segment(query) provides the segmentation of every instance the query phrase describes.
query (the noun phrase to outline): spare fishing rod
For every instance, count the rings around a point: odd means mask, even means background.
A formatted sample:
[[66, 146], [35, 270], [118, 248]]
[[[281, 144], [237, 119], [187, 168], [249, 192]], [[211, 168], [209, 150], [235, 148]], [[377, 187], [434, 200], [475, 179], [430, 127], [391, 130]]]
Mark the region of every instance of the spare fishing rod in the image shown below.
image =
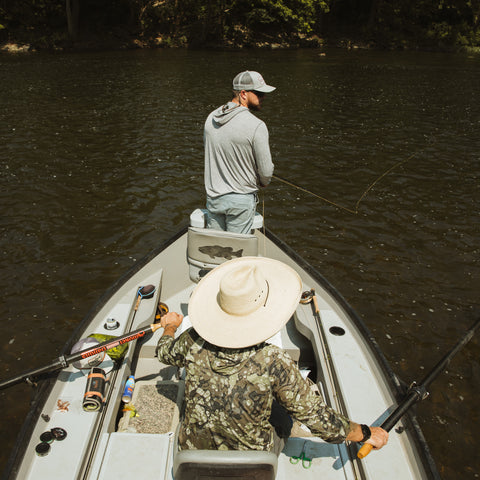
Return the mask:
[[[381, 427], [388, 432], [390, 431], [406, 412], [417, 402], [426, 398], [430, 394], [427, 390], [428, 386], [446, 369], [455, 355], [469, 342], [480, 325], [480, 318], [475, 323], [458, 342], [435, 366], [423, 379], [418, 385], [414, 381], [408, 390], [406, 395], [402, 402], [398, 405], [394, 412], [382, 423]], [[364, 458], [369, 454], [373, 447], [371, 444], [365, 443], [360, 449], [357, 455], [360, 458]]]
[[310, 303], [312, 307], [312, 312], [320, 333], [321, 338], [321, 342], [322, 355], [324, 359], [327, 374], [332, 391], [333, 400], [338, 410], [342, 413], [346, 413], [345, 405], [343, 404], [341, 395], [339, 395], [339, 386], [337, 377], [332, 360], [332, 356], [329, 348], [323, 322], [321, 318], [318, 302], [314, 288], [303, 292], [300, 301], [301, 304], [306, 304]]
[[43, 374], [63, 369], [67, 367], [74, 362], [80, 360], [93, 356], [132, 341], [141, 338], [150, 333], [153, 333], [162, 326], [159, 322], [123, 335], [116, 338], [85, 349], [75, 353], [67, 355], [62, 355], [47, 365], [46, 366], [30, 370], [9, 379], [0, 382], [0, 390], [14, 385], [24, 381], [28, 383], [32, 383], [31, 379]]
[[[43, 374], [63, 369], [67, 367], [74, 362], [90, 357], [143, 337], [149, 333], [153, 333], [161, 327], [161, 323], [155, 323], [150, 325], [125, 334], [118, 337], [90, 347], [74, 353], [60, 356], [45, 366], [30, 370], [9, 379], [0, 382], [0, 390], [10, 387], [24, 381], [33, 385], [32, 379]], [[138, 299], [135, 306], [135, 312], [138, 308], [138, 304], [142, 298], [150, 298], [153, 294], [156, 288], [152, 285], [148, 285], [139, 289], [137, 293]]]

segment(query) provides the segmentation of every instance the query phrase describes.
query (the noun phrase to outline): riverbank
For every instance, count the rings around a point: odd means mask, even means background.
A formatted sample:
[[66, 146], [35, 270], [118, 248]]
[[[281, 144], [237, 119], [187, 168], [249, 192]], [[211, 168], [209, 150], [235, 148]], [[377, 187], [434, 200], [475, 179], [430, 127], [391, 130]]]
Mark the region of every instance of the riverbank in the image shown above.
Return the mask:
[[380, 45], [373, 41], [359, 38], [330, 36], [326, 37], [299, 35], [293, 38], [286, 39], [282, 38], [263, 38], [241, 44], [228, 43], [222, 44], [190, 45], [184, 37], [178, 38], [173, 38], [159, 34], [158, 36], [151, 38], [143, 38], [135, 36], [87, 34], [75, 41], [63, 38], [55, 40], [44, 37], [32, 41], [12, 40], [0, 42], [0, 53], [11, 54], [21, 54], [42, 52], [110, 51], [140, 49], [171, 48], [188, 48], [197, 47], [219, 49], [268, 49], [329, 48], [344, 48], [350, 50], [361, 49], [384, 50], [432, 51], [443, 52], [464, 52], [480, 54], [480, 47], [458, 47], [442, 45], [432, 46], [416, 45], [406, 40], [395, 44], [385, 45]]
[[[271, 49], [318, 48], [325, 46], [333, 46], [330, 42], [317, 36], [305, 36], [299, 35], [293, 39], [260, 39], [242, 44], [235, 44], [231, 42], [220, 44], [192, 45], [188, 43], [184, 37], [173, 38], [159, 34], [158, 36], [151, 38], [144, 38], [132, 36], [104, 36], [95, 34], [85, 35], [75, 41], [68, 40], [58, 41], [53, 41], [43, 38], [39, 40], [30, 42], [16, 41], [9, 41], [0, 43], [0, 52], [12, 54], [33, 53], [41, 51], [56, 52], [83, 51], [94, 50], [98, 51], [167, 48], [185, 48], [242, 49], [254, 48]], [[336, 41], [337, 46], [354, 46], [353, 41], [346, 39]], [[355, 45], [355, 48], [369, 48], [368, 45]]]

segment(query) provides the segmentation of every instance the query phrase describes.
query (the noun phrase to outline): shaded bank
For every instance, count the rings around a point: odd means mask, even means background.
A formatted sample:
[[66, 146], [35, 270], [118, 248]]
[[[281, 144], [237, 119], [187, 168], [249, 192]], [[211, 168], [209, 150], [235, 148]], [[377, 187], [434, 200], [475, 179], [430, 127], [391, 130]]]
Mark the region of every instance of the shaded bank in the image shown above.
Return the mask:
[[[233, 50], [263, 49], [267, 50], [312, 48], [317, 49], [343, 48], [349, 50], [361, 49], [384, 50], [445, 52], [445, 53], [464, 52], [476, 54], [480, 54], [480, 46], [447, 46], [443, 45], [433, 46], [408, 45], [404, 43], [392, 45], [385, 47], [358, 37], [336, 36], [321, 38], [317, 36], [304, 36], [300, 35], [296, 38], [287, 40], [281, 38], [269, 40], [262, 39], [243, 45], [219, 44], [209, 44], [202, 48], [210, 49]], [[128, 35], [121, 37], [112, 37], [100, 35], [87, 35], [74, 42], [70, 41], [57, 43], [53, 42], [46, 42], [43, 37], [40, 43], [34, 40], [30, 43], [23, 41], [11, 40], [0, 42], [0, 54], [16, 54], [35, 53], [40, 51], [55, 52], [109, 51], [144, 49], [181, 48], [191, 48], [187, 43], [175, 41], [161, 36], [151, 39], [146, 39]]]
[[9, 3], [0, 1], [0, 45], [2, 51], [13, 52], [36, 51], [101, 50], [178, 47], [199, 48], [266, 48], [333, 47], [447, 51], [480, 49], [480, 5], [464, 4], [455, 0], [400, 0], [394, 4], [386, 0], [369, 0], [362, 2], [350, 0], [252, 0], [248, 2], [237, 0], [163, 0], [105, 0], [101, 2], [90, 0], [19, 0]]
[[[178, 39], [160, 34], [154, 37], [146, 38], [126, 33], [114, 36], [90, 33], [81, 36], [76, 40], [53, 41], [44, 37], [40, 39], [27, 42], [21, 39], [16, 39], [0, 42], [0, 52], [9, 53], [23, 53], [43, 51], [63, 51], [61, 52], [96, 50], [100, 51], [142, 49], [169, 48], [193, 48], [190, 44], [182, 38]], [[259, 38], [242, 44], [238, 43], [234, 44], [230, 42], [218, 43], [211, 42], [201, 47], [215, 49], [237, 49], [260, 48], [266, 49], [317, 48], [327, 46], [347, 46], [355, 44], [351, 39], [340, 39], [331, 42], [317, 36], [298, 35], [294, 38]]]

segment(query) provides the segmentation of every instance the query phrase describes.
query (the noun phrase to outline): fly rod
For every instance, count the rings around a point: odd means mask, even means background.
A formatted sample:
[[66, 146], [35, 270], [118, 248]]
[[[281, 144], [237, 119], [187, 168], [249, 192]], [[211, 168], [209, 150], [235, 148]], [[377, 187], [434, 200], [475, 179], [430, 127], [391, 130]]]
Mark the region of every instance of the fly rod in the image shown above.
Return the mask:
[[24, 381], [31, 382], [31, 379], [45, 373], [51, 372], [65, 368], [74, 362], [83, 359], [93, 356], [137, 339], [141, 338], [150, 333], [154, 332], [162, 326], [159, 322], [123, 335], [116, 338], [68, 355], [62, 355], [45, 366], [27, 371], [12, 378], [0, 382], [0, 390], [4, 389]]
[[[27, 371], [10, 379], [0, 382], [0, 390], [14, 385], [24, 381], [28, 383], [32, 383], [31, 379], [42, 374], [59, 370], [67, 367], [74, 362], [83, 359], [93, 356], [142, 337], [149, 333], [152, 333], [161, 327], [160, 323], [154, 323], [147, 327], [141, 328], [118, 337], [114, 339], [108, 340], [102, 343], [68, 355], [62, 355], [45, 366]], [[152, 297], [156, 289], [154, 285], [146, 285], [138, 290], [137, 294], [138, 296], [134, 310], [136, 312], [142, 298], [148, 298]]]
[[[386, 431], [390, 431], [405, 413], [417, 402], [426, 398], [429, 394], [427, 390], [428, 386], [438, 377], [440, 373], [446, 369], [455, 355], [469, 342], [480, 325], [480, 318], [475, 323], [458, 342], [435, 366], [423, 379], [418, 385], [414, 382], [407, 392], [406, 396], [391, 415], [382, 423], [381, 427]], [[369, 454], [373, 447], [372, 445], [365, 443], [360, 449], [357, 455], [360, 458], [364, 458]]]

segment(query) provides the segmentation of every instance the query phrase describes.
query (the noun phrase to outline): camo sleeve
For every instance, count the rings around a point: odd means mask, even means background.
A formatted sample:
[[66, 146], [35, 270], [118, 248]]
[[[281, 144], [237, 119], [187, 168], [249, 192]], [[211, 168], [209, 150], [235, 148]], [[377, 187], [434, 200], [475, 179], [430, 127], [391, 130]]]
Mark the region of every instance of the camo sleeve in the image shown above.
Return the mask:
[[296, 364], [288, 354], [273, 346], [264, 351], [270, 357], [269, 364], [270, 375], [273, 380], [273, 389], [276, 400], [296, 419], [308, 427], [312, 433], [331, 443], [339, 443], [344, 442], [350, 430], [350, 423], [349, 419], [329, 407], [319, 393], [311, 389], [311, 384], [304, 380]]
[[168, 365], [176, 366], [181, 368], [185, 366], [185, 358], [191, 347], [194, 342], [194, 339], [192, 335], [192, 329], [190, 328], [184, 332], [178, 337], [175, 339], [168, 335], [162, 336], [157, 343], [156, 352], [159, 361]]

